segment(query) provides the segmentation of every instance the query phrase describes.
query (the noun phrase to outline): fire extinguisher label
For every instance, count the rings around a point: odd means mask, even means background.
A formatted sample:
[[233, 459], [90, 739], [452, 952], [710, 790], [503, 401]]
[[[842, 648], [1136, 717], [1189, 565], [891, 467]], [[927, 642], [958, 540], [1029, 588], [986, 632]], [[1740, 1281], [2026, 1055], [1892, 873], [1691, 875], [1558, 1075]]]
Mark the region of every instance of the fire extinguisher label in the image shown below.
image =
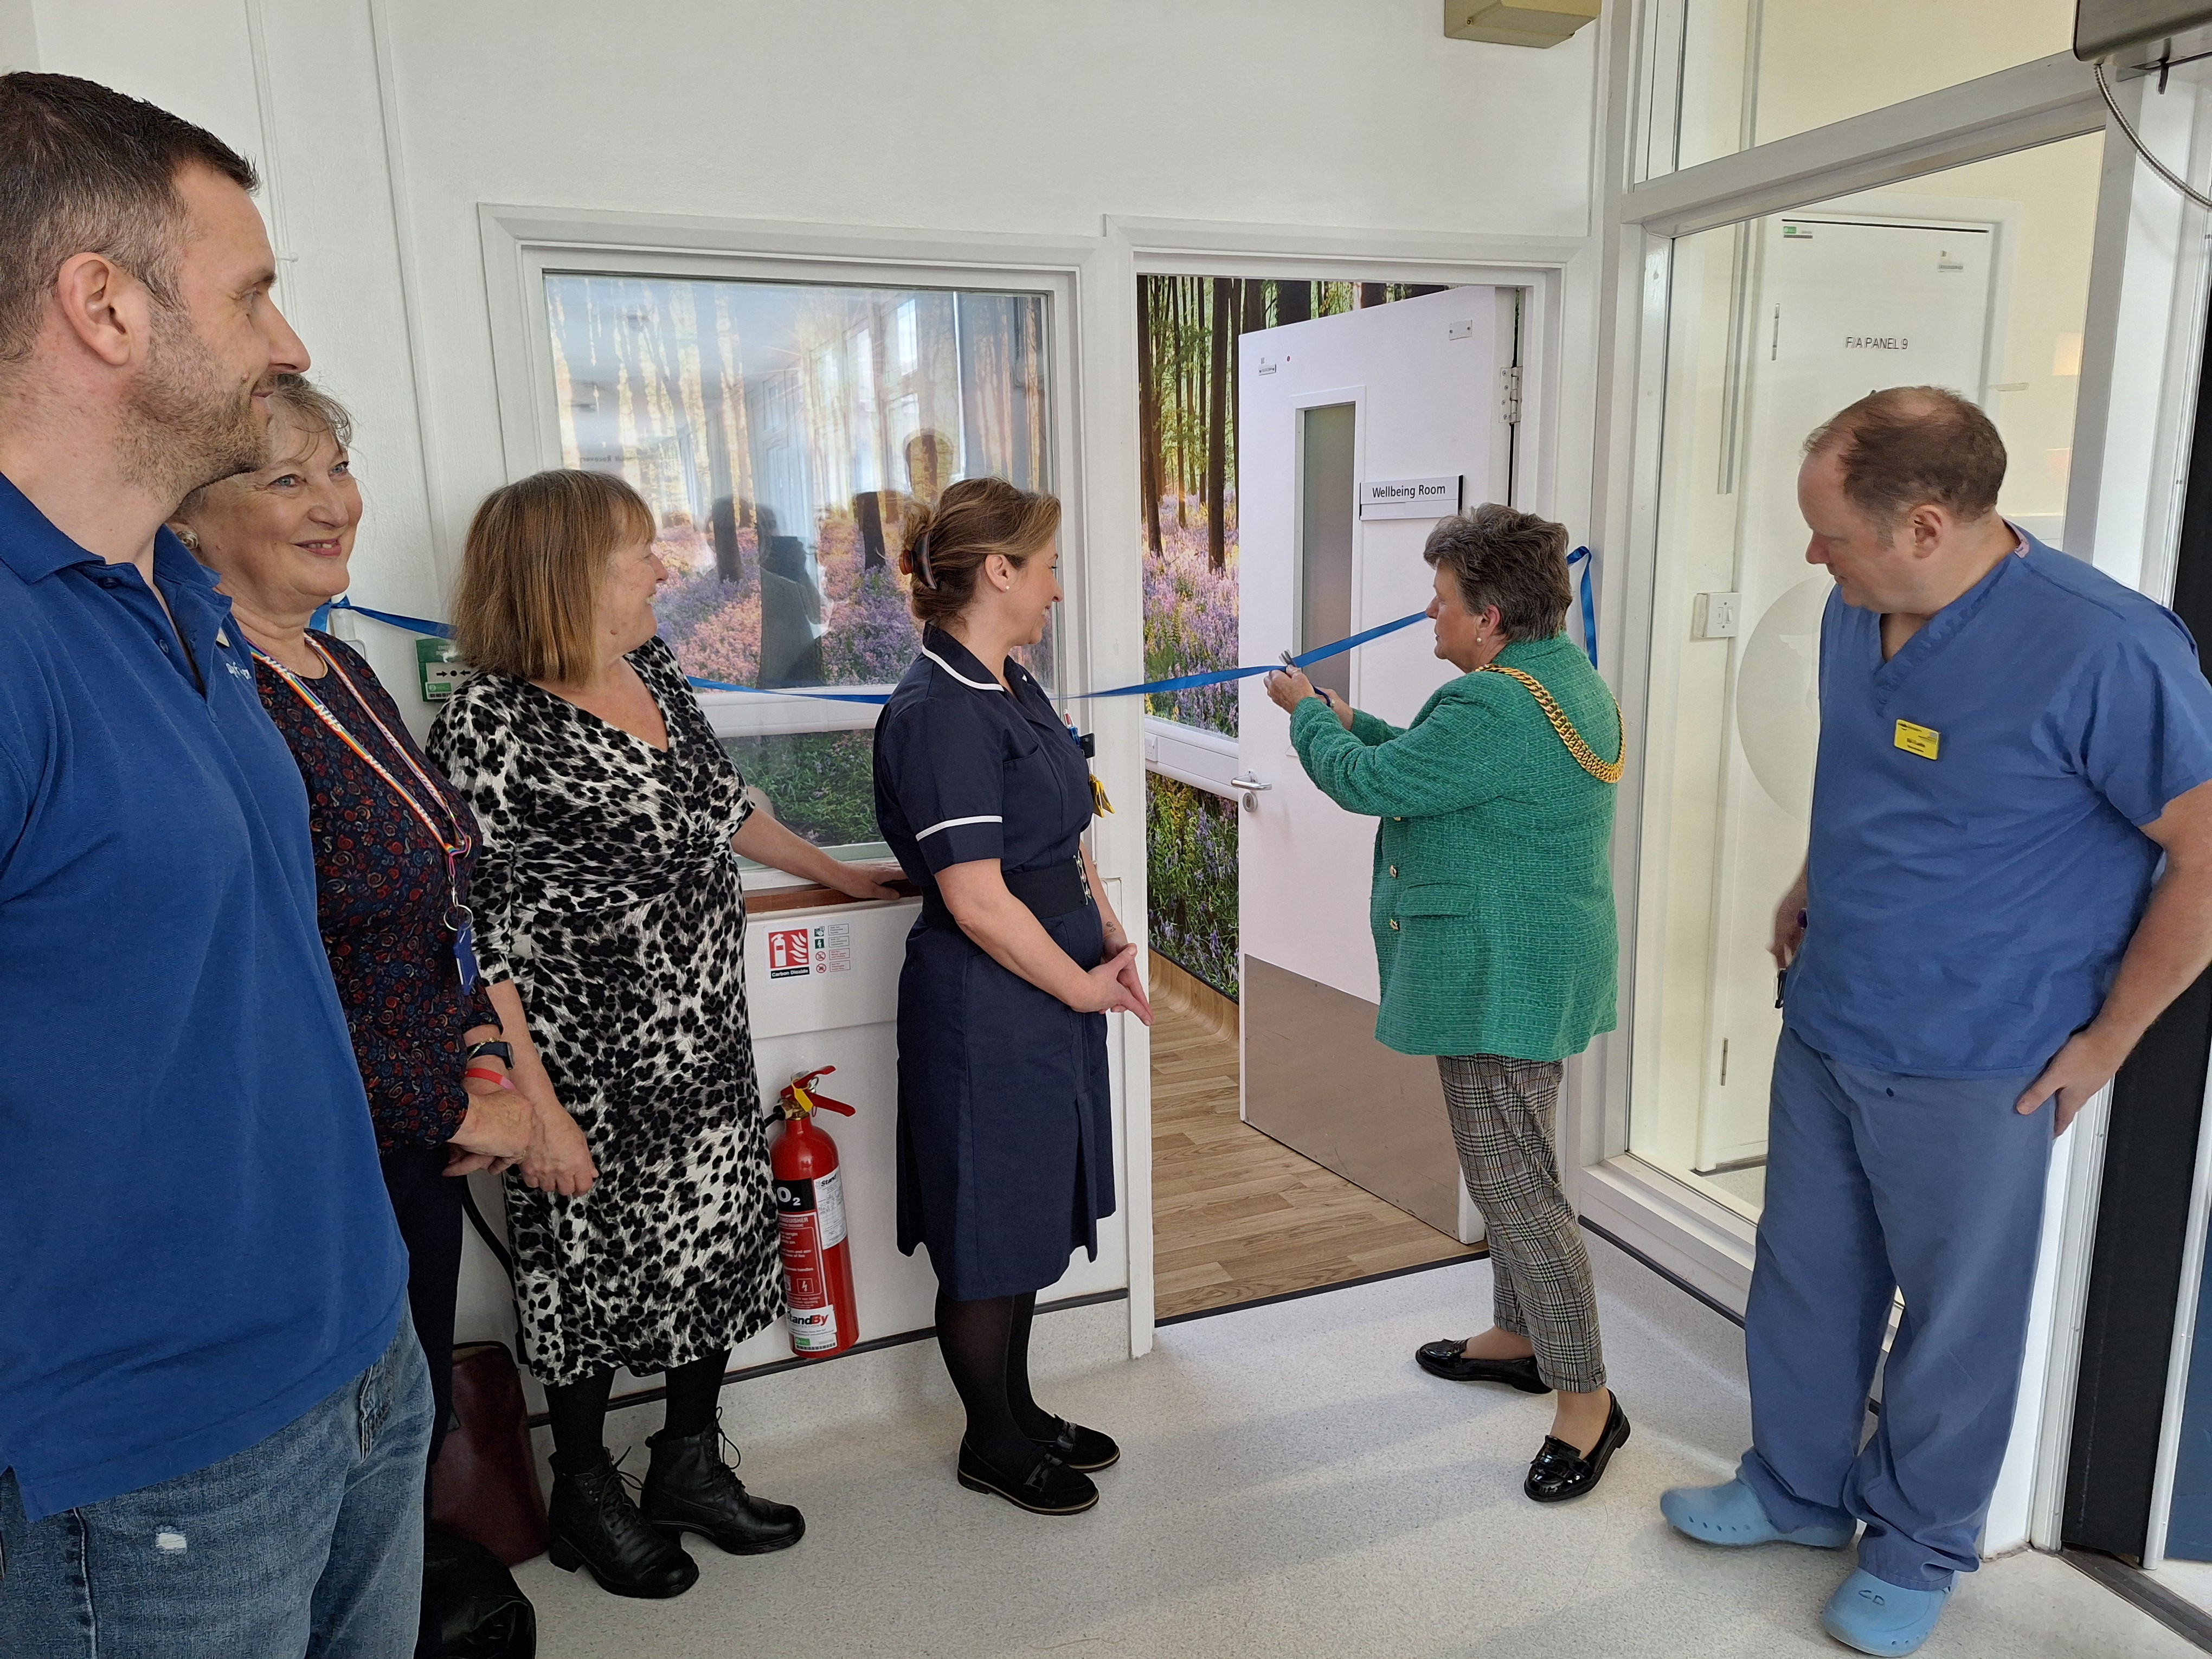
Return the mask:
[[788, 1320], [794, 1351], [802, 1353], [833, 1350], [837, 1345], [837, 1323], [835, 1306], [825, 1304], [819, 1307], [803, 1310], [794, 1306], [789, 1310]]
[[815, 1203], [817, 1210], [821, 1248], [825, 1251], [846, 1241], [847, 1227], [840, 1172], [833, 1170], [813, 1182]]
[[817, 1245], [817, 1217], [810, 1212], [786, 1213], [780, 1217], [780, 1240], [781, 1261], [787, 1275], [789, 1304], [794, 1315], [802, 1310], [813, 1310], [830, 1302], [823, 1253]]

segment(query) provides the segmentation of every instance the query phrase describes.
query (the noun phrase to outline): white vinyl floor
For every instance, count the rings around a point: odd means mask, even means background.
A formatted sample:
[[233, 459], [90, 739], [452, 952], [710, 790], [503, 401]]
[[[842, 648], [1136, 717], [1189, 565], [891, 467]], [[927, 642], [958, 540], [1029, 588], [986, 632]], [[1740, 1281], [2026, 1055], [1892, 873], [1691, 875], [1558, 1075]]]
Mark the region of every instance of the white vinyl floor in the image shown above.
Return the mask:
[[[702, 1581], [673, 1602], [626, 1602], [536, 1560], [516, 1575], [538, 1607], [544, 1659], [706, 1659], [709, 1656], [1072, 1656], [1080, 1659], [1304, 1659], [1304, 1656], [1482, 1656], [1484, 1659], [1765, 1659], [1844, 1653], [1820, 1632], [1818, 1612], [1849, 1559], [1781, 1546], [1742, 1553], [1705, 1549], [1671, 1533], [1655, 1508], [1664, 1486], [1727, 1478], [1747, 1433], [1739, 1334], [1732, 1325], [1595, 1239], [1612, 1379], [1635, 1429], [1596, 1494], [1553, 1509], [1528, 1504], [1517, 1487], [1549, 1419], [1544, 1399], [1427, 1378], [1410, 1358], [1420, 1341], [1486, 1324], [1490, 1270], [1480, 1261], [1164, 1328], [1154, 1354], [1127, 1362], [1122, 1304], [1067, 1310], [1039, 1319], [1037, 1368], [1047, 1407], [1117, 1435], [1125, 1459], [1099, 1477], [1104, 1501], [1079, 1518], [1033, 1517], [952, 1481], [959, 1417], [930, 1344], [915, 1344], [734, 1385], [724, 1394], [725, 1428], [747, 1449], [743, 1473], [756, 1490], [804, 1509], [810, 1534], [781, 1556], [731, 1559], [692, 1539]], [[1966, 1578], [1926, 1654], [1932, 1659], [2146, 1659], [2197, 1650], [2059, 1560], [2022, 1553]], [[653, 1406], [618, 1416], [616, 1434], [637, 1438], [658, 1425]]]

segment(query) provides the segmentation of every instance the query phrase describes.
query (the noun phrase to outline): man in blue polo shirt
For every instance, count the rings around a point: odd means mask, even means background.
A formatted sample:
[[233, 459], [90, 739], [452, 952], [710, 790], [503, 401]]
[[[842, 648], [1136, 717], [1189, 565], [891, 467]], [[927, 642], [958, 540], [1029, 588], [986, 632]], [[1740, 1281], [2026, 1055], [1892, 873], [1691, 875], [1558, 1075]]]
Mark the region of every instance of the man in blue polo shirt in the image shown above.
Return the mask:
[[0, 76], [0, 1651], [13, 1659], [242, 1659], [411, 1653], [419, 1610], [421, 1492], [430, 1413], [427, 1371], [405, 1317], [405, 1272], [356, 1065], [319, 939], [306, 802], [297, 768], [258, 702], [249, 653], [210, 578], [160, 526], [190, 488], [263, 462], [266, 386], [308, 356], [269, 298], [276, 271], [244, 161], [210, 135], [151, 106], [69, 76]]
[[[1713, 1544], [1844, 1547], [1862, 1522], [1857, 1569], [1827, 1604], [1829, 1633], [1869, 1654], [1911, 1653], [1934, 1628], [1957, 1572], [1969, 1571], [2013, 1423], [2052, 1139], [2112, 1077], [2149, 1024], [2212, 959], [2212, 695], [2180, 620], [2150, 599], [2019, 532], [1995, 511], [2006, 453], [1983, 411], [1953, 393], [1914, 387], [1878, 392], [1845, 410], [1809, 440], [1798, 494], [1812, 536], [1807, 556], [1836, 578], [1821, 630], [1820, 742], [1807, 872], [1778, 908], [1773, 951], [1787, 971], [1785, 1023], [1774, 1064], [1766, 1195], [1746, 1323], [1754, 1439], [1735, 1481], [1667, 1493], [1662, 1510], [1680, 1531]], [[1896, 1291], [1905, 1307], [1887, 1360], [1880, 1421], [1863, 1449], [1865, 1405]]]

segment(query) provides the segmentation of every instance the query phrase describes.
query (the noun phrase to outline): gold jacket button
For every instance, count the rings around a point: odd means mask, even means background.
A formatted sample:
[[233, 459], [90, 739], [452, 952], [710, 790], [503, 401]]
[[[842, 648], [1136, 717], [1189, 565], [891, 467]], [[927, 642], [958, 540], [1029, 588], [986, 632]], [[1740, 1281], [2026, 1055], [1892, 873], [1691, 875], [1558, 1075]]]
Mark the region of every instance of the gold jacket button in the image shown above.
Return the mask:
[[1400, 931], [1400, 922], [1396, 918], [1391, 918], [1389, 925], [1393, 931]]
[[1397, 866], [1393, 865], [1388, 867], [1389, 877], [1395, 878], [1400, 874]]

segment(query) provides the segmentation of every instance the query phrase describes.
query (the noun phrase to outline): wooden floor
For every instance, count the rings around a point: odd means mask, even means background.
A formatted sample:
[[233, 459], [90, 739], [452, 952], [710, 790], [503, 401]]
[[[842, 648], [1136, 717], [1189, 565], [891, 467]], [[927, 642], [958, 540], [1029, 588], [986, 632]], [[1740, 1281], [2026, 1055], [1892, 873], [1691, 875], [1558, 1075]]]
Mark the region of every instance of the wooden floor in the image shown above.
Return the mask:
[[1157, 1314], [1164, 1318], [1481, 1252], [1465, 1246], [1244, 1124], [1238, 1116], [1238, 1049], [1235, 1032], [1156, 976], [1152, 1043]]

